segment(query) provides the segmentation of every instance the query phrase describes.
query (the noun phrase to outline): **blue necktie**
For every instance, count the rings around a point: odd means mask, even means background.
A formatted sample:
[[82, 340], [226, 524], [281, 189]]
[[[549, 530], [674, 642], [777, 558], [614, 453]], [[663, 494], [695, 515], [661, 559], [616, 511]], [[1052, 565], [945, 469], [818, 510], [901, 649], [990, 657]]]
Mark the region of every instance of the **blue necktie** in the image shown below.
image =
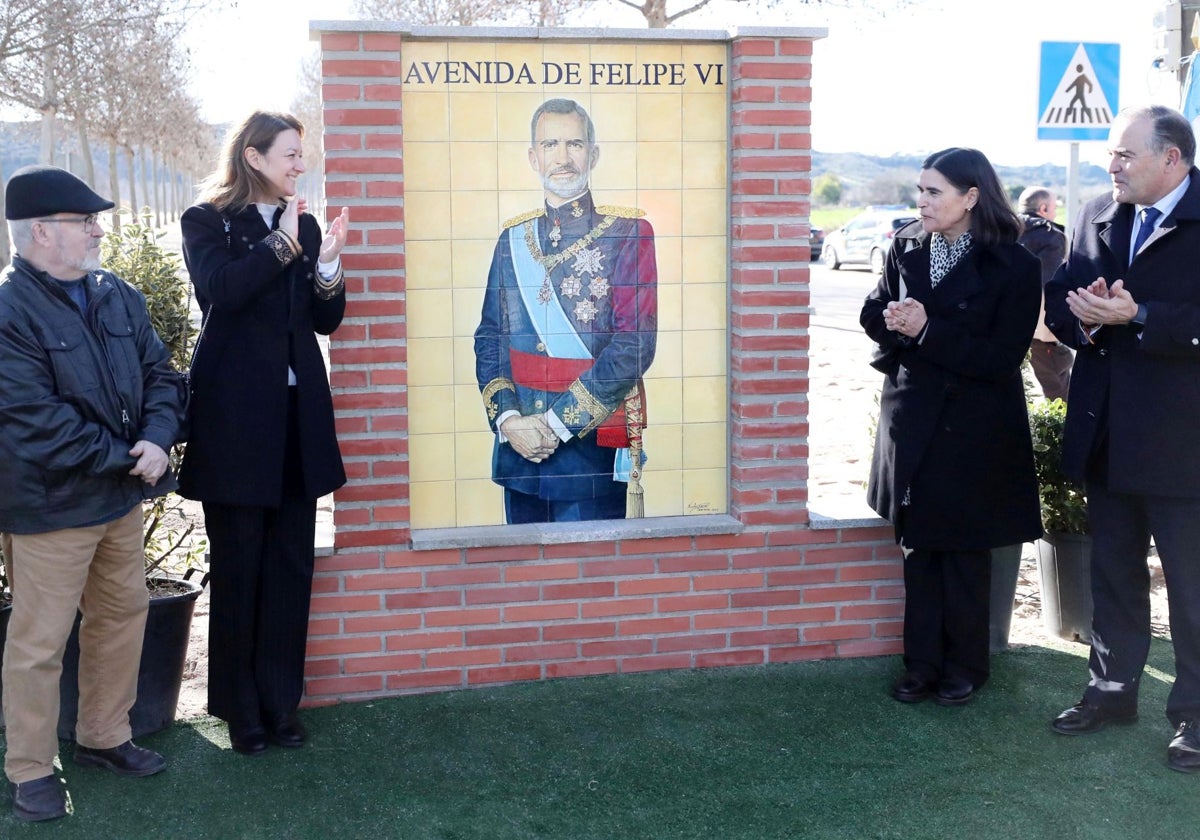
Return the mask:
[[1134, 259], [1144, 243], [1154, 229], [1155, 223], [1161, 215], [1161, 211], [1154, 207], [1147, 207], [1142, 212], [1142, 220], [1131, 250], [1130, 257], [1130, 263]]

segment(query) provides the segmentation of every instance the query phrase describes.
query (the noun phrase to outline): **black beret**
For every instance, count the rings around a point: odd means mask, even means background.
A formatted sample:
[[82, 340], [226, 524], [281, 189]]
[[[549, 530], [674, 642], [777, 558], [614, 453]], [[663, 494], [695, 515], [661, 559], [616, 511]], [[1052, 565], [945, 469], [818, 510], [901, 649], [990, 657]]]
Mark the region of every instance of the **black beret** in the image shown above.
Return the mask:
[[41, 165], [29, 165], [14, 171], [7, 184], [5, 194], [5, 218], [11, 220], [17, 220], [48, 216], [58, 213], [73, 212], [89, 215], [114, 208], [114, 203], [99, 196], [83, 181], [71, 173], [57, 167]]

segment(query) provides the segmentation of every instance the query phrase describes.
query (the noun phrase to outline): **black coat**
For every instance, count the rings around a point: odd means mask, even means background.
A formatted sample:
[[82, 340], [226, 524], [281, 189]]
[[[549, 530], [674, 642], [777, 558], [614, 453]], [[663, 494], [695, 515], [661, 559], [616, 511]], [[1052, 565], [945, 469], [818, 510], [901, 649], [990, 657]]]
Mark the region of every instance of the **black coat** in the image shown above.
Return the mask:
[[[1177, 206], [1152, 233], [1131, 266], [1128, 262], [1134, 207], [1103, 196], [1088, 203], [1080, 212], [1066, 261], [1046, 289], [1046, 323], [1061, 341], [1077, 349], [1064, 435], [1063, 471], [1082, 481], [1090, 465], [1114, 492], [1200, 498], [1200, 278], [1200, 170], [1190, 169], [1190, 185]], [[1066, 305], [1067, 292], [1087, 286], [1099, 276], [1110, 284], [1121, 278], [1134, 300], [1148, 308], [1144, 328], [1128, 325], [1101, 327], [1091, 345], [1082, 339], [1077, 320]], [[1092, 460], [1107, 440], [1107, 465]]]
[[[916, 221], [897, 232], [878, 286], [866, 299], [859, 321], [878, 346], [874, 365], [885, 373], [867, 500], [876, 512], [893, 522], [907, 547], [935, 550], [980, 550], [1037, 539], [1042, 531], [1021, 366], [1038, 318], [1041, 286], [1038, 261], [1017, 243], [988, 247], [976, 244], [934, 289], [929, 283], [929, 237]], [[924, 303], [929, 327], [920, 343], [885, 328], [882, 314], [888, 302], [898, 297], [902, 279], [906, 295]], [[910, 490], [911, 504], [900, 511], [905, 491]]]
[[326, 369], [315, 334], [329, 335], [340, 325], [345, 309], [344, 291], [325, 301], [314, 293], [314, 279], [322, 233], [316, 220], [306, 213], [300, 217], [299, 239], [304, 255], [284, 268], [262, 241], [270, 232], [254, 205], [229, 218], [230, 230], [226, 234], [223, 215], [209, 204], [190, 207], [181, 219], [184, 256], [206, 324], [192, 364], [193, 402], [190, 434], [180, 474], [181, 496], [219, 504], [277, 507], [282, 497], [289, 388], [287, 374], [289, 364], [296, 375], [303, 495], [314, 500], [344, 484], [345, 475], [335, 433], [333, 410]]
[[1018, 241], [1040, 260], [1043, 286], [1051, 279], [1064, 260], [1067, 246], [1065, 235], [1061, 226], [1041, 216], [1030, 214], [1021, 214], [1020, 218], [1025, 228]]

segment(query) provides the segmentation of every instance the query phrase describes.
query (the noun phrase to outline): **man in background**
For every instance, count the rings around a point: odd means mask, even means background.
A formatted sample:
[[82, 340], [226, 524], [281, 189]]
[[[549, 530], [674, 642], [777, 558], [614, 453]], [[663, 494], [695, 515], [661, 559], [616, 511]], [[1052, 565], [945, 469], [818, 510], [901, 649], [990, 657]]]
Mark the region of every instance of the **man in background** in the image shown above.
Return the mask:
[[[1063, 228], [1054, 221], [1057, 211], [1057, 198], [1050, 190], [1040, 187], [1028, 187], [1019, 198], [1019, 216], [1025, 228], [1018, 241], [1041, 261], [1043, 290], [1065, 259], [1067, 244]], [[1047, 399], [1067, 399], [1074, 354], [1067, 346], [1058, 341], [1051, 330], [1046, 327], [1044, 305], [1031, 344], [1030, 359], [1032, 370]]]

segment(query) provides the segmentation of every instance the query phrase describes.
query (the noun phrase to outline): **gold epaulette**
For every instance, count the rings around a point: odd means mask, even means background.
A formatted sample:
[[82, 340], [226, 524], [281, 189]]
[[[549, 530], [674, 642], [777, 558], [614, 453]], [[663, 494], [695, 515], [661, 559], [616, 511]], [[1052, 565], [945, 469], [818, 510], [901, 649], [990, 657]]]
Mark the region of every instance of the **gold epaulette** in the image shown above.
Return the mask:
[[637, 208], [625, 207], [610, 205], [595, 206], [596, 212], [602, 215], [619, 217], [624, 218], [640, 218], [645, 216], [645, 211]]
[[506, 230], [515, 226], [522, 224], [527, 221], [545, 215], [545, 207], [526, 212], [512, 218], [504, 222], [502, 226]]

